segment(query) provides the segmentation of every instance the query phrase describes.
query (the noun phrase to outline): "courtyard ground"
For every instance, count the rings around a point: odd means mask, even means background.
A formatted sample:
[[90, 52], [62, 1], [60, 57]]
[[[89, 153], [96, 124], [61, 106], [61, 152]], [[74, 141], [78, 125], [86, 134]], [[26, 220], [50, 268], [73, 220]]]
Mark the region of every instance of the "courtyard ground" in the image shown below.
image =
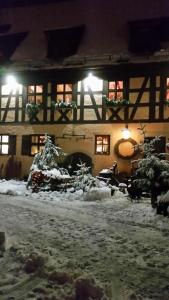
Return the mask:
[[133, 300], [149, 299], [158, 300], [169, 300], [169, 218], [157, 215], [150, 205], [150, 199], [144, 199], [139, 203], [132, 203], [121, 193], [117, 191], [113, 197], [100, 201], [91, 202], [83, 201], [82, 193], [43, 193], [33, 194], [26, 192], [24, 183], [6, 183], [2, 181], [0, 187], [0, 231], [6, 233], [6, 251], [0, 251], [0, 300], [56, 300], [83, 300], [92, 299], [97, 300], [101, 299], [120, 300], [128, 299]]

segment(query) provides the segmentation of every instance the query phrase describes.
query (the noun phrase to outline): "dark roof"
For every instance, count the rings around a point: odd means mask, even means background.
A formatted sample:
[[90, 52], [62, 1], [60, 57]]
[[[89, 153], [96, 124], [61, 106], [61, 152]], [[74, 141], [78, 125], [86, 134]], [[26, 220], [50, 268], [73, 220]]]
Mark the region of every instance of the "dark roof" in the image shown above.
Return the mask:
[[17, 33], [6, 35], [4, 35], [0, 36], [0, 59], [1, 61], [5, 60], [9, 60], [13, 54], [16, 48], [17, 48], [27, 35], [27, 32], [20, 32], [22, 33]]
[[48, 30], [44, 32], [47, 38], [48, 45], [47, 54], [47, 58], [59, 60], [61, 60], [66, 57], [68, 57], [76, 54], [84, 33], [85, 26], [83, 25], [79, 25], [81, 26], [66, 28], [62, 28], [50, 30]]

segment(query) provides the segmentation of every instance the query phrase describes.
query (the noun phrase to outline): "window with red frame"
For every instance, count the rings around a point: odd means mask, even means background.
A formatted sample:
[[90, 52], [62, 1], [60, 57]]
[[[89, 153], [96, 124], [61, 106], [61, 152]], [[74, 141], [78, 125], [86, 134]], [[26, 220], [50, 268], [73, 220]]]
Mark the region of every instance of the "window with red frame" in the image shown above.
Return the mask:
[[109, 155], [110, 153], [110, 135], [96, 135], [95, 138], [95, 154], [105, 155]]
[[72, 84], [68, 83], [64, 84], [57, 84], [56, 87], [56, 102], [63, 102], [67, 103], [67, 104], [72, 102], [72, 91], [73, 87]]
[[42, 104], [43, 100], [43, 86], [41, 85], [30, 85], [30, 87], [29, 85], [27, 89], [28, 101], [29, 103]]
[[119, 101], [124, 99], [124, 86], [123, 81], [110, 81], [108, 84], [108, 98], [111, 100], [117, 100]]

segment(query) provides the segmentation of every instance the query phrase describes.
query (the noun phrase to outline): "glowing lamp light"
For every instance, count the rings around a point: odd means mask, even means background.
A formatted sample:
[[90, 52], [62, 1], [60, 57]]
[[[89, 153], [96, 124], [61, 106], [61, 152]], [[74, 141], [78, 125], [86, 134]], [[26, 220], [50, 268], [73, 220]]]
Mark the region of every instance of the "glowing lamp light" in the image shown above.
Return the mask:
[[102, 80], [101, 80], [95, 76], [94, 77], [92, 73], [89, 73], [87, 78], [84, 81], [85, 90], [88, 90], [89, 87], [92, 91], [100, 91], [102, 88]]
[[128, 125], [126, 125], [124, 129], [122, 131], [122, 135], [124, 139], [129, 139], [131, 136], [131, 132], [128, 128]]
[[16, 93], [16, 89], [17, 90], [19, 85], [16, 80], [16, 78], [12, 75], [8, 75], [6, 78], [6, 83], [8, 87], [8, 89], [14, 93]]

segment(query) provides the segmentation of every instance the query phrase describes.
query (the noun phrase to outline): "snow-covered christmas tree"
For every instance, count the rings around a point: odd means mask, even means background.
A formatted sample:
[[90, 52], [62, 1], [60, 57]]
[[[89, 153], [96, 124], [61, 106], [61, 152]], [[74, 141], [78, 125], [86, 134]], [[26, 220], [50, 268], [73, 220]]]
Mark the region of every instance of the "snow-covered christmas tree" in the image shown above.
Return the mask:
[[75, 179], [73, 185], [74, 189], [76, 190], [80, 190], [80, 188], [83, 192], [87, 191], [90, 185], [94, 184], [95, 178], [91, 175], [90, 171], [91, 167], [87, 167], [85, 163], [81, 162], [78, 164], [77, 165], [79, 169], [76, 171], [75, 172]]
[[145, 135], [146, 131], [144, 131], [144, 127], [142, 127], [141, 130], [144, 137], [144, 142], [140, 145], [142, 148], [143, 152], [143, 156], [142, 158], [138, 160], [138, 166], [136, 172], [136, 178], [135, 182], [136, 182], [138, 186], [145, 189], [150, 192], [151, 197], [151, 201], [152, 207], [156, 207], [157, 201], [157, 196], [160, 195], [168, 190], [169, 190], [169, 163], [165, 158], [165, 154], [163, 153], [157, 153], [156, 148], [156, 144], [160, 141], [160, 137], [156, 137], [153, 139], [149, 141], [147, 140]]
[[91, 173], [90, 172], [91, 167], [87, 167], [85, 163], [80, 162], [77, 166], [79, 167], [79, 170], [75, 171], [75, 174], [73, 186], [75, 191], [80, 190], [82, 190], [84, 195], [84, 200], [89, 201], [103, 200], [103, 199], [112, 197], [111, 196], [111, 188], [107, 186], [107, 184], [101, 181], [96, 177], [93, 177]]
[[53, 184], [60, 181], [62, 177], [62, 179], [67, 176], [69, 176], [67, 170], [58, 167], [58, 162], [56, 161], [65, 155], [65, 154], [61, 148], [53, 144], [50, 136], [46, 134], [44, 138], [44, 149], [40, 152], [37, 153], [34, 158], [32, 165], [30, 169], [30, 173], [28, 178], [27, 187], [31, 187], [33, 191], [38, 191], [42, 189], [49, 188], [47, 189], [52, 188], [51, 186], [53, 181]]

